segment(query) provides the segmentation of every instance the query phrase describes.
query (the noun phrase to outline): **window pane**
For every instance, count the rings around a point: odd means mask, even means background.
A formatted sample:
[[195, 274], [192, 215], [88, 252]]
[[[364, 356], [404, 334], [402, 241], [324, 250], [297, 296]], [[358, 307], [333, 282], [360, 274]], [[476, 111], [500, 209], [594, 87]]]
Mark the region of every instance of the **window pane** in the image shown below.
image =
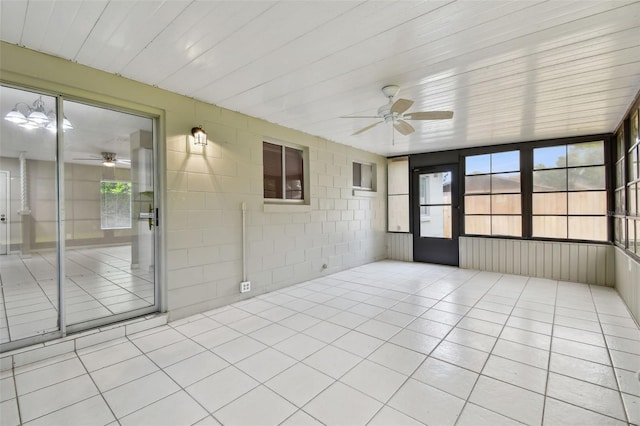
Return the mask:
[[624, 132], [621, 130], [617, 135], [617, 136], [616, 159], [620, 159], [624, 157], [626, 153], [626, 148], [624, 142]]
[[605, 189], [606, 185], [605, 178], [605, 166], [595, 166], [593, 167], [584, 167], [572, 169], [568, 169], [568, 189], [571, 190], [598, 189]]
[[491, 173], [503, 172], [520, 171], [520, 160], [519, 151], [510, 151], [499, 153], [491, 154]]
[[607, 241], [607, 221], [605, 216], [597, 217], [592, 217], [570, 216], [568, 220], [569, 228], [569, 238], [573, 239]]
[[361, 185], [361, 164], [359, 163], [355, 163], [354, 161], [353, 166], [353, 186], [358, 187], [362, 186]]
[[638, 111], [636, 111], [633, 115], [631, 119], [630, 130], [631, 130], [630, 135], [630, 145], [632, 146], [638, 142], [639, 142], [638, 135]]
[[633, 184], [628, 186], [628, 207], [629, 215], [632, 216], [636, 216], [638, 211], [636, 206], [637, 200], [638, 188], [638, 184]]
[[595, 142], [581, 143], [572, 145], [568, 145], [567, 150], [568, 158], [567, 162], [569, 166], [576, 166], [599, 165], [604, 164], [604, 142], [600, 141]]
[[616, 179], [615, 186], [618, 187], [623, 187], [625, 183], [624, 180], [624, 161], [619, 161], [616, 165]]
[[420, 204], [450, 204], [451, 200], [451, 173], [448, 172], [444, 173], [435, 173], [421, 174], [419, 177]]
[[540, 193], [538, 194], [533, 194], [532, 205], [532, 210], [533, 214], [567, 214], [567, 193]]
[[637, 157], [638, 151], [638, 147], [632, 149], [627, 153], [627, 157], [629, 167], [627, 175], [628, 175], [628, 181], [630, 182], [634, 181], [638, 179], [637, 168], [637, 164], [638, 162]]
[[286, 186], [286, 199], [293, 199], [300, 200], [304, 199], [303, 192], [304, 183], [303, 182], [303, 153], [301, 150], [285, 147]]
[[101, 229], [116, 229], [131, 228], [131, 182], [105, 181], [100, 182], [101, 208]]
[[484, 235], [491, 235], [491, 216], [481, 216], [465, 215], [465, 234]]
[[566, 145], [556, 146], [544, 148], [537, 148], [533, 150], [534, 156], [534, 169], [557, 168], [562, 167], [566, 167]]
[[607, 211], [607, 206], [606, 191], [596, 191], [592, 192], [573, 192], [568, 194], [569, 198], [569, 214], [590, 214], [605, 215]]
[[491, 210], [492, 214], [521, 214], [521, 198], [520, 194], [500, 194], [498, 195], [492, 195]]
[[282, 187], [282, 148], [283, 147], [265, 142], [263, 144], [263, 168], [264, 198], [272, 198], [281, 199], [283, 198]]
[[501, 216], [494, 215], [492, 218], [492, 235], [517, 236], [522, 236], [522, 220], [521, 216]]
[[362, 164], [360, 165], [361, 173], [361, 183], [360, 185], [362, 188], [371, 189], [373, 188], [372, 182], [373, 180], [372, 165], [366, 164]]
[[476, 195], [474, 196], [465, 196], [465, 214], [490, 214], [491, 210], [491, 206], [490, 205], [491, 201], [489, 195]]
[[428, 215], [421, 215], [420, 224], [420, 237], [446, 238], [451, 238], [451, 206], [430, 206], [429, 208]]
[[619, 242], [621, 245], [626, 246], [625, 229], [626, 220], [623, 218], [615, 218], [614, 224], [615, 232], [615, 241]]
[[485, 155], [471, 156], [466, 157], [465, 162], [465, 174], [468, 175], [490, 173], [491, 169], [491, 156], [488, 154]]
[[519, 172], [515, 173], [507, 173], [495, 174], [491, 175], [491, 193], [519, 193], [521, 189], [520, 184], [520, 173]]
[[388, 230], [392, 232], [409, 232], [409, 196], [405, 194], [401, 195], [390, 195], [388, 198]]
[[567, 239], [567, 216], [534, 216], [532, 221], [533, 227], [533, 237], [554, 238], [558, 238]]
[[560, 170], [533, 171], [533, 192], [567, 191], [567, 177], [565, 168]]
[[465, 194], [484, 193], [490, 193], [490, 175], [481, 175], [477, 176], [469, 176], [465, 177]]
[[624, 189], [620, 189], [616, 191], [615, 192], [615, 212], [621, 214], [625, 214], [626, 210], [625, 195], [625, 191]]
[[636, 241], [636, 225], [635, 227], [636, 222], [632, 219], [628, 219], [627, 223], [628, 229], [627, 228], [628, 235], [627, 246], [630, 251], [635, 252], [635, 248], [640, 244], [640, 241]]

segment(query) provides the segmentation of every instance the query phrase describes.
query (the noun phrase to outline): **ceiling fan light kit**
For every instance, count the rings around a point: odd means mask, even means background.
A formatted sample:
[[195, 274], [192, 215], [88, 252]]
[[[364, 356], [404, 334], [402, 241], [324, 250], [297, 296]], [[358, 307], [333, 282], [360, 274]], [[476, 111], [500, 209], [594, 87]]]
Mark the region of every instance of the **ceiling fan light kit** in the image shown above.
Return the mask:
[[406, 120], [420, 121], [427, 120], [441, 120], [450, 119], [454, 116], [452, 111], [422, 111], [405, 113], [415, 102], [411, 100], [401, 98], [394, 101], [395, 97], [399, 91], [399, 86], [395, 85], [386, 85], [381, 89], [383, 93], [388, 99], [388, 103], [379, 107], [375, 116], [344, 116], [340, 118], [376, 118], [380, 120], [353, 133], [352, 136], [358, 135], [365, 132], [382, 123], [388, 123], [392, 124], [393, 128], [403, 135], [407, 136], [415, 132], [415, 128]]

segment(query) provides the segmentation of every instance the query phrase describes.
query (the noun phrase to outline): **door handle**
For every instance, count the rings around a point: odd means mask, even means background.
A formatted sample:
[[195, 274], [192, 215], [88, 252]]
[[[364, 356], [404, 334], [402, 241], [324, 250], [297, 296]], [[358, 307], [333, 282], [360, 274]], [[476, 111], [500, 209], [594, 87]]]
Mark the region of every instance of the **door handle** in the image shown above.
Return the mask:
[[0, 214], [0, 222], [5, 223], [6, 223], [6, 218], [5, 214]]

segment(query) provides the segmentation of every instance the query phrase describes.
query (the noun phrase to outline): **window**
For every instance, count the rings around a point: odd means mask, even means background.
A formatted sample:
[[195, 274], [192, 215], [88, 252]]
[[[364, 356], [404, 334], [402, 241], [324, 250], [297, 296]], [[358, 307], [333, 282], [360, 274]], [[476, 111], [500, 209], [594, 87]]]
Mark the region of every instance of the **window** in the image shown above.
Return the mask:
[[465, 215], [465, 234], [481, 235], [522, 236], [522, 216], [520, 170], [520, 151], [515, 151], [503, 152], [465, 157], [465, 193], [464, 197]]
[[640, 144], [639, 129], [640, 109], [635, 109], [635, 112], [631, 115], [630, 130], [629, 149], [627, 152], [627, 197], [627, 230], [628, 234], [627, 247], [630, 252], [640, 255]]
[[117, 181], [100, 181], [101, 219], [101, 230], [131, 228], [131, 182]]
[[408, 157], [401, 157], [399, 158], [393, 158], [388, 160], [387, 168], [388, 190], [388, 232], [409, 232], [409, 164]]
[[625, 166], [626, 152], [625, 136], [623, 128], [617, 133], [616, 144], [615, 181], [614, 206], [614, 235], [615, 241], [624, 247], [626, 244], [626, 223], [625, 219], [626, 211], [626, 195], [625, 197], [626, 176]]
[[353, 187], [357, 189], [370, 190], [374, 190], [373, 181], [374, 183], [374, 166], [371, 164], [367, 164], [355, 162], [353, 164]]
[[607, 241], [607, 202], [604, 157], [604, 141], [599, 141], [566, 145], [562, 145], [533, 149], [532, 237], [603, 241]]
[[304, 200], [304, 153], [302, 150], [266, 142], [263, 142], [263, 167], [264, 199], [286, 200]]

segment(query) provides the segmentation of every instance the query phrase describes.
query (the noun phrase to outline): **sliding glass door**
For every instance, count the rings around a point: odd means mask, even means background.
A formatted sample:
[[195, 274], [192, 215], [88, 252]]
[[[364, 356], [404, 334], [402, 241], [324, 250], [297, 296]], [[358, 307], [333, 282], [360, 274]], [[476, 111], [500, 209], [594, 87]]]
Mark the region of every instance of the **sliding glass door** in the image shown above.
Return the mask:
[[0, 174], [9, 176], [5, 227], [10, 231], [6, 253], [0, 253], [1, 314], [0, 346], [2, 350], [52, 338], [76, 331], [156, 311], [158, 306], [155, 269], [156, 223], [156, 205], [154, 185], [153, 118], [4, 86], [0, 90], [0, 105], [3, 115], [0, 144]]

